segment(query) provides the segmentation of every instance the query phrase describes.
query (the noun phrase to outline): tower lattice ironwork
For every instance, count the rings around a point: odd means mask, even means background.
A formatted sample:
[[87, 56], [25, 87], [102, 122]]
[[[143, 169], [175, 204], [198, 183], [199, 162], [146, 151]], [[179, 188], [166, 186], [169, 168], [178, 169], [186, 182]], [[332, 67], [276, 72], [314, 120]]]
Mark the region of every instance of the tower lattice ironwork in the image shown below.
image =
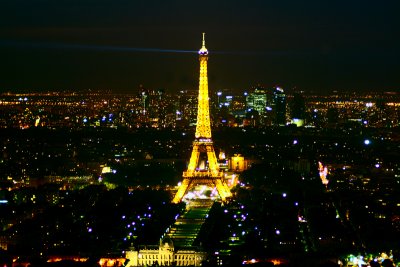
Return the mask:
[[219, 168], [211, 136], [211, 128], [209, 106], [208, 83], [207, 69], [208, 51], [205, 46], [205, 38], [203, 33], [202, 47], [199, 51], [200, 71], [199, 83], [198, 106], [195, 139], [193, 143], [191, 156], [187, 170], [183, 174], [183, 180], [173, 200], [174, 204], [180, 202], [188, 190], [197, 185], [207, 185], [217, 189], [219, 195], [224, 202], [232, 195], [229, 188], [224, 180], [223, 173]]

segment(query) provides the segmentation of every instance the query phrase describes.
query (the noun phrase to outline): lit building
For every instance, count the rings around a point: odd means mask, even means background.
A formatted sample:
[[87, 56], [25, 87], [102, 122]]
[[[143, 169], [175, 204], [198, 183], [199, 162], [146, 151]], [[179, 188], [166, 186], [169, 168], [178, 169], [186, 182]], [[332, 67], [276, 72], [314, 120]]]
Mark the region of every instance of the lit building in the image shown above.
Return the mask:
[[267, 96], [266, 91], [264, 88], [260, 87], [256, 87], [253, 92], [247, 94], [246, 99], [246, 103], [247, 109], [248, 111], [253, 110], [254, 110], [258, 112], [260, 116], [264, 114], [266, 110], [267, 104]]
[[148, 100], [149, 95], [147, 90], [144, 89], [142, 85], [140, 85], [139, 93], [140, 95], [141, 110], [141, 114], [145, 119], [147, 116], [148, 112], [149, 98]]
[[305, 102], [304, 98], [301, 94], [297, 93], [295, 95], [294, 93], [293, 99], [291, 105], [291, 123], [296, 125], [299, 126], [303, 126], [305, 122]]
[[248, 162], [245, 160], [243, 156], [239, 154], [236, 154], [230, 159], [229, 164], [229, 169], [235, 172], [241, 172], [247, 169]]
[[207, 199], [196, 199], [191, 201], [187, 207], [187, 211], [178, 218], [173, 225], [169, 227], [161, 239], [159, 245], [141, 246], [137, 249], [131, 248], [125, 255], [128, 261], [127, 267], [132, 266], [148, 266], [152, 265], [169, 266], [200, 266], [207, 256], [207, 253], [200, 249], [196, 240], [199, 234], [203, 224], [207, 218], [214, 201]]
[[[274, 99], [272, 94], [272, 90], [268, 90], [262, 87], [258, 86], [248, 93], [245, 93], [246, 99], [246, 112], [249, 113], [247, 117], [257, 118], [255, 119], [259, 120], [254, 124], [268, 125], [272, 125], [274, 120], [275, 108], [275, 104]], [[255, 123], [250, 123], [253, 124]]]
[[278, 125], [286, 125], [286, 96], [283, 89], [279, 87], [277, 87], [274, 91], [273, 93], [275, 109], [275, 115], [276, 113], [275, 120], [275, 124]]
[[166, 239], [161, 240], [159, 246], [147, 246], [137, 250], [132, 249], [132, 250], [126, 252], [126, 259], [130, 261], [124, 266], [128, 267], [145, 266], [153, 266], [157, 265], [162, 266], [201, 266], [201, 263], [206, 259], [206, 253], [188, 249], [186, 250], [175, 250], [172, 240], [168, 238], [164, 238]]

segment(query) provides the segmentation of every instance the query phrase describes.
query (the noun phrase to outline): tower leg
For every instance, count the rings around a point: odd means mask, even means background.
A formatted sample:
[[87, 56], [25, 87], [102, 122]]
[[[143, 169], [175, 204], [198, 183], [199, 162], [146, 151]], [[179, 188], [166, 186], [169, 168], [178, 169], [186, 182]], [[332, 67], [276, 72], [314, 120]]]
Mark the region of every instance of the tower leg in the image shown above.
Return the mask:
[[172, 203], [178, 204], [177, 203], [181, 202], [181, 201], [183, 197], [186, 193], [188, 189], [190, 184], [190, 180], [188, 178], [184, 178], [184, 179], [179, 187], [179, 188], [172, 201]]
[[196, 144], [194, 144], [193, 147], [189, 163], [188, 167], [188, 171], [189, 173], [193, 173], [195, 170], [198, 163], [200, 154], [199, 150], [199, 146]]
[[228, 198], [232, 196], [230, 191], [226, 183], [224, 182], [220, 179], [216, 179], [215, 181], [215, 185], [217, 189], [218, 193], [220, 196], [222, 201], [225, 202], [227, 199]]
[[207, 156], [208, 160], [209, 168], [213, 175], [217, 175], [219, 171], [219, 169], [218, 165], [217, 160], [214, 149], [212, 145], [206, 145]]

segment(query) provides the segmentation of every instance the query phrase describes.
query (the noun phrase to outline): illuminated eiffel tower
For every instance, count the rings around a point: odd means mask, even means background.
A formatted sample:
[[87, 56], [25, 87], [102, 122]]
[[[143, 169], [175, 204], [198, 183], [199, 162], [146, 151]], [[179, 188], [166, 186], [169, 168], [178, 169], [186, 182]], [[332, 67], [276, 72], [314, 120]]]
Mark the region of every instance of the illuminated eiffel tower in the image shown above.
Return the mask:
[[177, 203], [181, 201], [185, 194], [196, 185], [207, 185], [217, 189], [219, 195], [223, 201], [232, 196], [230, 190], [224, 180], [222, 170], [220, 172], [211, 137], [211, 130], [209, 106], [208, 83], [207, 69], [208, 51], [205, 46], [204, 32], [203, 34], [202, 46], [199, 51], [200, 71], [199, 85], [198, 106], [196, 132], [189, 164], [187, 170], [183, 174], [183, 180], [173, 200], [173, 203]]

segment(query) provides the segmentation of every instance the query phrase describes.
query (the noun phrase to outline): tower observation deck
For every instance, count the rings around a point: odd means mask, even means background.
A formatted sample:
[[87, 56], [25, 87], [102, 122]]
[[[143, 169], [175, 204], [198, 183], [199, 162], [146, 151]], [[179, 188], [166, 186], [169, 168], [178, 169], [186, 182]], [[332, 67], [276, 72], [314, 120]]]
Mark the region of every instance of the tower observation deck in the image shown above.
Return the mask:
[[208, 60], [208, 51], [205, 46], [205, 34], [203, 34], [202, 46], [198, 53], [199, 54], [200, 68], [199, 85], [198, 104], [196, 129], [194, 143], [193, 141], [191, 156], [187, 170], [183, 172], [183, 180], [173, 200], [174, 204], [180, 202], [186, 193], [196, 185], [207, 185], [217, 189], [219, 195], [223, 201], [226, 201], [231, 195], [230, 189], [225, 182], [223, 176], [223, 172], [219, 170], [216, 155], [214, 149], [211, 133], [211, 127], [209, 105], [208, 82], [207, 64]]

